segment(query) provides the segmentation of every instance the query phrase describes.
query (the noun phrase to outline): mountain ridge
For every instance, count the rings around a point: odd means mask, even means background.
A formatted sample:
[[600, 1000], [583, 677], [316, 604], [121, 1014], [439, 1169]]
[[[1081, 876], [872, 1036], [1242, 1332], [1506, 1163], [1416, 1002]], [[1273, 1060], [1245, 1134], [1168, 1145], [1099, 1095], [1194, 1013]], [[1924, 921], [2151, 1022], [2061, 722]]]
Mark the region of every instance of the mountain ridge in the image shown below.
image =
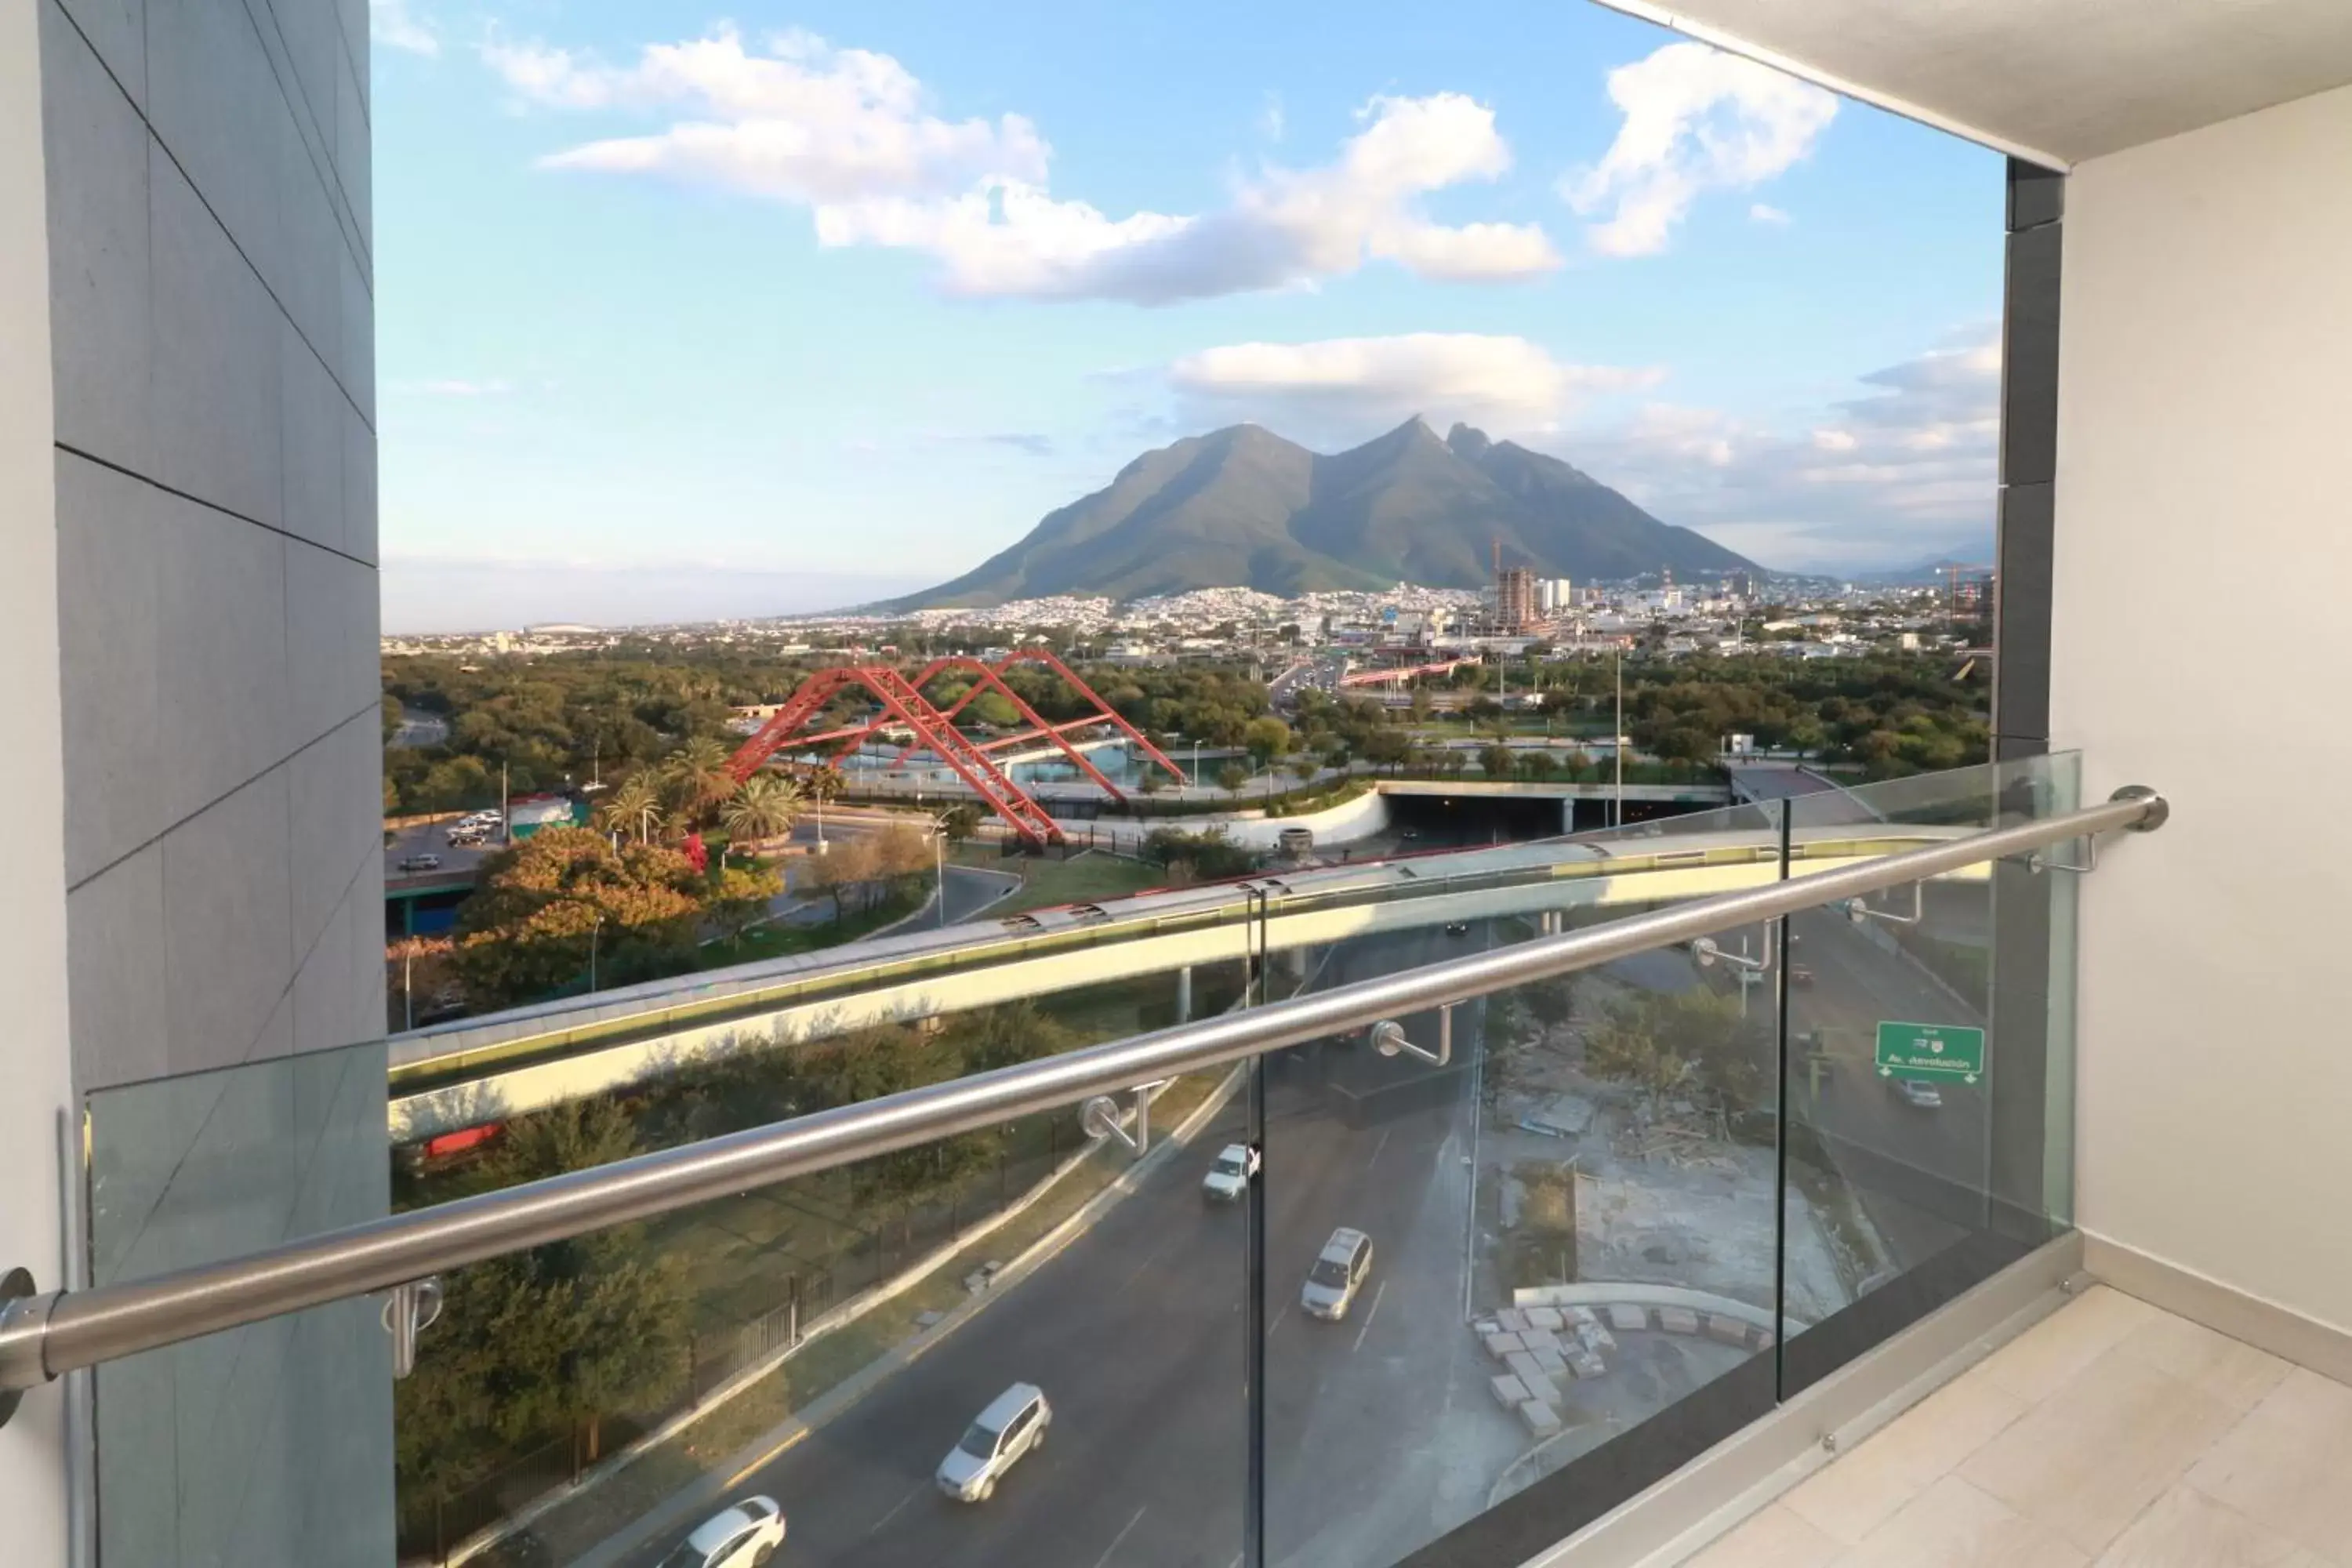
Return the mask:
[[1048, 513], [1023, 538], [971, 571], [929, 590], [875, 606], [888, 613], [935, 607], [984, 607], [1015, 599], [1072, 595], [1129, 599], [1208, 587], [1244, 586], [1286, 595], [1328, 589], [1382, 589], [1402, 581], [1440, 587], [1473, 588], [1491, 581], [1491, 542], [1500, 541], [1506, 563], [1575, 580], [1623, 578], [1665, 567], [1692, 576], [1762, 568], [1693, 531], [1661, 522], [1622, 494], [1560, 460], [1458, 423], [1444, 438], [1419, 416], [1342, 453], [1318, 454], [1255, 424], [1233, 425], [1139, 455], [1104, 487]]

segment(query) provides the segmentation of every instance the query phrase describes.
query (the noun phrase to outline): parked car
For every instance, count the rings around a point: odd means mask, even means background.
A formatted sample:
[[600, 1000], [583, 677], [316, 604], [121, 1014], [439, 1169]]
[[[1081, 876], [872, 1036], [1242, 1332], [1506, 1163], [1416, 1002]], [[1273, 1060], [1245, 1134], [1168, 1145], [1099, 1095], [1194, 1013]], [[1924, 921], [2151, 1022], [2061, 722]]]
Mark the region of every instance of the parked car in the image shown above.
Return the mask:
[[1233, 1202], [1240, 1198], [1260, 1169], [1260, 1151], [1245, 1144], [1228, 1144], [1220, 1153], [1202, 1184], [1204, 1197], [1212, 1201]]
[[978, 1504], [992, 1496], [999, 1480], [1015, 1462], [1041, 1447], [1053, 1413], [1038, 1386], [1018, 1382], [995, 1399], [977, 1417], [939, 1467], [935, 1476], [940, 1490], [957, 1500]]
[[1301, 1293], [1301, 1308], [1309, 1314], [1335, 1322], [1342, 1320], [1369, 1275], [1373, 1261], [1373, 1247], [1368, 1236], [1351, 1226], [1336, 1228], [1309, 1270]]
[[757, 1568], [769, 1563], [786, 1537], [786, 1523], [778, 1503], [765, 1496], [754, 1496], [731, 1506], [701, 1525], [662, 1563], [662, 1568]]
[[1914, 1108], [1924, 1110], [1939, 1109], [1943, 1103], [1939, 1088], [1929, 1083], [1909, 1079], [1895, 1079], [1891, 1080], [1899, 1098]]
[[402, 872], [427, 871], [439, 868], [441, 862], [438, 856], [427, 853], [411, 855], [399, 861], [397, 868]]

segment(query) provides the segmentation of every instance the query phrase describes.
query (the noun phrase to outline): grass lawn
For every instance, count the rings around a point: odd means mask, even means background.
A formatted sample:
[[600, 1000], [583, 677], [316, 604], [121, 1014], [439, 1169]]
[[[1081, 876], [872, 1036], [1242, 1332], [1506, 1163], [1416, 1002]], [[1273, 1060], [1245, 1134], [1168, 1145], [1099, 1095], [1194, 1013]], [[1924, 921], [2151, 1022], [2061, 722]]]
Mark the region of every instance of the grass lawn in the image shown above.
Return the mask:
[[967, 846], [956, 850], [956, 863], [977, 868], [1023, 874], [1025, 883], [1014, 895], [987, 910], [989, 918], [1001, 918], [1032, 909], [1123, 897], [1167, 884], [1165, 869], [1093, 851], [1067, 860], [1000, 856], [992, 846], [984, 848]]
[[923, 903], [923, 896], [886, 898], [869, 909], [846, 910], [840, 919], [810, 925], [788, 924], [779, 921], [752, 928], [738, 939], [710, 942], [698, 949], [699, 969], [717, 969], [829, 948], [859, 940], [883, 926], [908, 916]]

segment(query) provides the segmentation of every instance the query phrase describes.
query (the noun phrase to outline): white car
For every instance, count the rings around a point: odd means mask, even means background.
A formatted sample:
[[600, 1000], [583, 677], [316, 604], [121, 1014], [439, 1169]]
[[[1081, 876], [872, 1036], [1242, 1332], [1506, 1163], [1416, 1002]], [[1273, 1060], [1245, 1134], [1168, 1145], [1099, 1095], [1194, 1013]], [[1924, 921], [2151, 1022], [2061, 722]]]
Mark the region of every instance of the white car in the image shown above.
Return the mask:
[[1940, 1089], [1934, 1085], [1911, 1079], [1897, 1079], [1892, 1080], [1899, 1097], [1914, 1108], [1925, 1110], [1940, 1109], [1943, 1103]]
[[1231, 1203], [1239, 1200], [1260, 1168], [1260, 1152], [1255, 1148], [1242, 1144], [1228, 1144], [1221, 1152], [1202, 1183], [1203, 1196], [1212, 1201]]
[[1017, 1461], [1042, 1446], [1053, 1413], [1040, 1389], [1029, 1384], [1014, 1384], [982, 1411], [937, 1468], [936, 1479], [940, 1489], [951, 1499], [969, 1503], [982, 1502], [992, 1496], [1000, 1479]]
[[756, 1568], [770, 1562], [786, 1536], [786, 1524], [778, 1503], [765, 1496], [754, 1496], [733, 1505], [702, 1524], [662, 1563], [662, 1568]]
[[1364, 1232], [1342, 1226], [1335, 1230], [1308, 1272], [1301, 1295], [1301, 1306], [1308, 1314], [1335, 1322], [1342, 1320], [1370, 1271], [1373, 1258], [1373, 1246]]

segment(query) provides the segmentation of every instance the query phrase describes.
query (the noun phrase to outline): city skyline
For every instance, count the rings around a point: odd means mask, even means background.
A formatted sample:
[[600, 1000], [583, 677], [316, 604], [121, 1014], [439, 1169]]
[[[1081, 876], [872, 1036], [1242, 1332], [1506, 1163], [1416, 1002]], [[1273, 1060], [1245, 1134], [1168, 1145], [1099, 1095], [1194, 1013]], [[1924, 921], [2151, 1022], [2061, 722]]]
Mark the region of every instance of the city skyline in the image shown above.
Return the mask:
[[[1150, 447], [1242, 420], [1331, 451], [1414, 415], [1469, 421], [1570, 461], [1654, 511], [1780, 570], [1873, 570], [1979, 549], [1990, 530], [2001, 193], [1998, 156], [1594, 7], [1548, 14], [1372, 12], [1342, 37], [1214, 5], [1171, 24], [1041, 5], [981, 19], [923, 5], [884, 18], [824, 4], [709, 21], [599, 6], [489, 17], [413, 2], [376, 7], [386, 628], [396, 631], [553, 619], [662, 621], [819, 609], [940, 582], [998, 549]], [[1525, 47], [1488, 47], [1507, 22]]]

